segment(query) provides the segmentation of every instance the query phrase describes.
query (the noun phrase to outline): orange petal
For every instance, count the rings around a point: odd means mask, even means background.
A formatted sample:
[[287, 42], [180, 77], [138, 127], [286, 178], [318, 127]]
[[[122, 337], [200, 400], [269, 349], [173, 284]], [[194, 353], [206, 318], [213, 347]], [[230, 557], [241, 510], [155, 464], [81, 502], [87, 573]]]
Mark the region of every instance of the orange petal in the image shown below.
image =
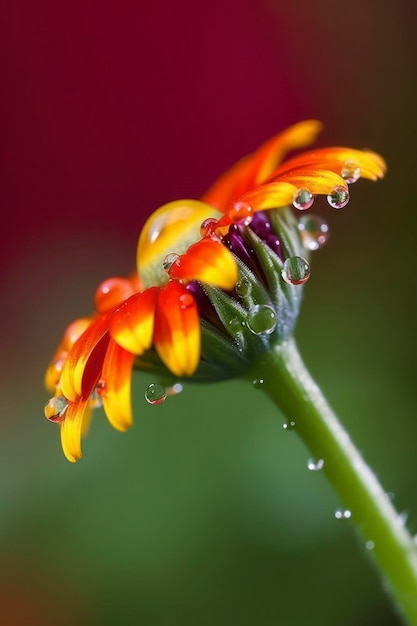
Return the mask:
[[114, 309], [135, 293], [134, 283], [127, 278], [113, 277], [102, 282], [97, 289], [94, 296], [95, 306], [98, 313], [102, 314]]
[[66, 458], [71, 462], [75, 462], [82, 457], [81, 444], [81, 439], [83, 428], [83, 423], [85, 419], [88, 419], [88, 400], [84, 400], [80, 402], [70, 402], [65, 414], [65, 418], [60, 424], [61, 444]]
[[168, 278], [164, 266], [164, 259], [169, 253], [183, 254], [189, 246], [200, 239], [200, 229], [202, 222], [209, 218], [216, 217], [216, 212], [212, 206], [197, 200], [184, 199], [171, 202], [161, 207], [150, 216], [143, 228], [139, 239], [137, 251], [137, 268], [143, 283], [144, 287], [161, 286], [167, 283]]
[[103, 361], [109, 338], [108, 330], [110, 313], [96, 318], [81, 336], [77, 340], [69, 353], [61, 374], [60, 385], [62, 393], [69, 401], [74, 402], [78, 401], [81, 397], [86, 398], [90, 396], [95, 386], [100, 375]]
[[181, 255], [171, 266], [169, 270], [169, 274], [171, 278], [183, 280], [197, 280], [227, 290], [231, 290], [238, 280], [238, 268], [233, 256], [227, 248], [220, 242], [214, 239], [207, 237], [189, 247], [185, 254]]
[[295, 125], [280, 133], [266, 142], [252, 154], [241, 160], [221, 176], [217, 180], [201, 199], [223, 211], [230, 204], [234, 202], [244, 193], [266, 181], [288, 151], [309, 145], [314, 141], [322, 126], [320, 122], [313, 120], [308, 120]]
[[242, 196], [241, 200], [246, 202], [252, 207], [255, 212], [257, 211], [288, 206], [292, 203], [297, 192], [297, 186], [293, 184], [291, 179], [286, 182], [274, 182], [265, 184], [255, 188], [246, 193]]
[[104, 361], [101, 379], [100, 393], [103, 403], [104, 410], [109, 421], [113, 427], [120, 431], [126, 431], [133, 423], [131, 403], [131, 379], [133, 363], [135, 356], [121, 347], [113, 340], [111, 340], [108, 347]]
[[330, 170], [321, 170], [312, 168], [306, 169], [297, 168], [279, 176], [279, 181], [282, 181], [282, 184], [291, 184], [295, 190], [305, 189], [309, 191], [313, 194], [330, 194], [335, 187], [344, 187], [347, 191], [348, 187], [346, 182], [341, 176]]
[[154, 314], [160, 287], [151, 287], [143, 292], [132, 296], [121, 305], [114, 313], [110, 323], [110, 333], [113, 339], [124, 349], [136, 355], [140, 355], [152, 346], [152, 340], [154, 324]]
[[368, 151], [355, 150], [350, 148], [340, 147], [335, 147], [306, 152], [289, 160], [274, 171], [271, 175], [271, 179], [281, 178], [282, 175], [296, 169], [321, 170], [331, 170], [340, 176], [347, 163], [360, 169], [360, 177], [375, 180], [384, 176], [386, 169], [385, 161], [378, 154]]
[[159, 292], [158, 304], [156, 309], [154, 339], [155, 347], [161, 359], [175, 376], [191, 376], [197, 367], [200, 356], [200, 328], [198, 310], [193, 297], [182, 284], [176, 281], [171, 281]]

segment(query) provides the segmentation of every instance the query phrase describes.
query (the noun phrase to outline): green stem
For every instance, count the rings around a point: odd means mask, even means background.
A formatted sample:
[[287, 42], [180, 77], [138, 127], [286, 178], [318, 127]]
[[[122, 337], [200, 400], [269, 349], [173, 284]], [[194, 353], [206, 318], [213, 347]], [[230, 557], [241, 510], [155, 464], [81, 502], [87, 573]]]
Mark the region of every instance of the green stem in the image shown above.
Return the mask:
[[251, 379], [263, 379], [262, 388], [289, 421], [295, 421], [295, 430], [316, 458], [324, 461], [323, 470], [341, 500], [342, 504], [362, 539], [365, 543], [390, 591], [395, 604], [410, 626], [417, 626], [417, 547], [404, 525], [404, 521], [396, 511], [374, 474], [365, 462], [308, 372], [298, 352], [295, 342], [291, 339], [278, 345], [271, 351], [264, 354], [255, 361], [248, 375]]

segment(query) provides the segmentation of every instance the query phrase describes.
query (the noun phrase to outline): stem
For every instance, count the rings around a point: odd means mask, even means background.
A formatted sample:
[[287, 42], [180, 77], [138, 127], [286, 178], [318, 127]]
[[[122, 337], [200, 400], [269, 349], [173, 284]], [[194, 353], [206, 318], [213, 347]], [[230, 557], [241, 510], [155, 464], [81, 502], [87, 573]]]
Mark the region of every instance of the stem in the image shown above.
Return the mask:
[[417, 547], [404, 525], [404, 521], [396, 511], [374, 474], [363, 459], [308, 372], [298, 352], [295, 342], [291, 339], [280, 344], [257, 359], [248, 373], [248, 378], [263, 380], [262, 388], [288, 420], [294, 420], [296, 431], [315, 457], [324, 461], [323, 470], [340, 498], [343, 505], [351, 514], [351, 519], [363, 541], [373, 548], [367, 551], [374, 557], [376, 565], [392, 596], [394, 603], [410, 626], [417, 626]]

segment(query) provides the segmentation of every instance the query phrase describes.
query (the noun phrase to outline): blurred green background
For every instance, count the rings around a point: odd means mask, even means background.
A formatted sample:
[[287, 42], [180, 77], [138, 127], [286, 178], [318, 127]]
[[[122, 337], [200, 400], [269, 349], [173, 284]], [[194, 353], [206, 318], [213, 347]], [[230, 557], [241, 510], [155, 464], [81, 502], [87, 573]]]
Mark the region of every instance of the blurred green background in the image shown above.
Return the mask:
[[6, 95], [1, 116], [3, 142], [1, 279], [2, 317], [0, 479], [1, 623], [13, 625], [199, 625], [394, 626], [400, 623], [348, 521], [333, 518], [339, 503], [321, 474], [307, 471], [308, 452], [293, 432], [282, 430], [282, 419], [260, 392], [238, 381], [206, 386], [186, 385], [183, 393], [158, 406], [148, 406], [143, 393], [153, 379], [137, 373], [134, 386], [135, 428], [123, 435], [112, 430], [99, 410], [84, 445], [84, 459], [75, 466], [66, 462], [61, 452], [56, 428], [43, 419], [43, 371], [67, 322], [90, 311], [94, 287], [107, 276], [127, 274], [134, 265], [136, 236], [147, 215], [163, 202], [182, 196], [199, 197], [217, 174], [278, 130], [303, 118], [318, 117], [327, 126], [320, 145], [341, 144], [377, 149], [388, 159], [389, 175], [378, 185], [360, 182], [352, 188], [352, 202], [339, 213], [317, 201], [315, 207], [330, 223], [331, 237], [325, 249], [315, 254], [297, 333], [300, 349], [312, 373], [401, 512], [407, 512], [410, 532], [417, 533], [416, 386], [416, 294], [415, 245], [417, 224], [414, 200], [416, 116], [414, 3], [404, 1], [334, 3], [329, 0], [296, 0], [291, 6], [274, 0], [197, 3], [74, 2], [70, 5], [9, 0], [2, 17]]

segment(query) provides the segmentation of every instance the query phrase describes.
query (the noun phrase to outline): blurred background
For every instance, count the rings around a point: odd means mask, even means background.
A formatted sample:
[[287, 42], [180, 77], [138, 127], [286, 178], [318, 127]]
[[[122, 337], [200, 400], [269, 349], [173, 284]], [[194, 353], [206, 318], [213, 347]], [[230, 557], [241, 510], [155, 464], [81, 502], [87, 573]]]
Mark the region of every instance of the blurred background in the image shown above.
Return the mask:
[[134, 266], [137, 235], [146, 217], [161, 204], [180, 197], [199, 197], [220, 172], [276, 132], [303, 118], [320, 118], [326, 126], [319, 143], [378, 149], [388, 160], [389, 176], [381, 183], [358, 182], [347, 209], [333, 212], [324, 202], [314, 206], [330, 223], [331, 239], [315, 256], [297, 333], [300, 349], [313, 374], [401, 512], [407, 513], [410, 531], [417, 533], [416, 376], [416, 212], [414, 201], [416, 114], [414, 3], [409, 0], [360, 2], [252, 0], [155, 2], [67, 2], [7, 0], [2, 12], [1, 191], [1, 257], [0, 576], [0, 618], [6, 625], [193, 625], [394, 626], [400, 624], [349, 522], [333, 518], [339, 502], [321, 474], [307, 471], [308, 452], [261, 393], [238, 382], [201, 387], [190, 385], [160, 406], [147, 405], [143, 393], [152, 378], [135, 375], [135, 427], [123, 436], [110, 428], [100, 410], [84, 443], [84, 458], [75, 467], [62, 456], [57, 429], [43, 418], [43, 372], [68, 321], [91, 312], [94, 287], [107, 276], [128, 274]]

